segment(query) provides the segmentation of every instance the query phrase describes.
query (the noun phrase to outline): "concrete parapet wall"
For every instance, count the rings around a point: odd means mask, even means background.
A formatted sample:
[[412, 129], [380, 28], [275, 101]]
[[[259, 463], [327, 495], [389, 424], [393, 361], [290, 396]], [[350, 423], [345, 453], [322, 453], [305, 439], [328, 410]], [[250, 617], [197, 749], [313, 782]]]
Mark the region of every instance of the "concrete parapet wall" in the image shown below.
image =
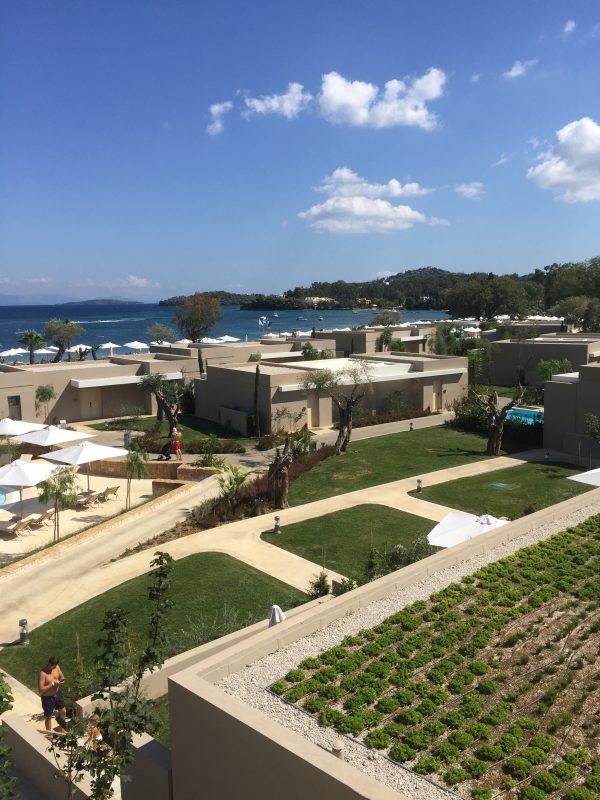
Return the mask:
[[[214, 474], [214, 470], [208, 468], [196, 467], [173, 460], [169, 461], [148, 461], [146, 465], [149, 477], [153, 479], [161, 480], [200, 481]], [[114, 460], [98, 460], [90, 465], [90, 474], [99, 477], [108, 477], [127, 478], [127, 462]]]
[[122, 800], [172, 800], [172, 790], [171, 752], [165, 747], [146, 733], [135, 737], [131, 748], [134, 758], [132, 763], [128, 766], [125, 778], [121, 780], [121, 794]]
[[[207, 800], [234, 800], [251, 797], [263, 800], [304, 800], [308, 798], [338, 800], [399, 800], [399, 795], [293, 732], [284, 731], [261, 713], [242, 705], [199, 678], [187, 674], [170, 689], [173, 704], [182, 711], [172, 725], [173, 759], [173, 797], [177, 800], [196, 800], [200, 795]], [[196, 765], [192, 775], [186, 767], [191, 764]]]
[[[10, 758], [19, 771], [26, 775], [28, 779], [46, 800], [63, 800], [67, 795], [67, 783], [61, 778], [57, 776], [57, 766], [53, 756], [49, 751], [49, 744], [45, 737], [29, 723], [15, 712], [3, 716], [2, 721], [5, 728], [5, 743], [10, 747], [11, 753]], [[89, 781], [85, 779], [72, 788], [71, 800], [85, 800], [91, 796]]]
[[[566, 515], [582, 507], [582, 502], [593, 504], [600, 502], [600, 488], [587, 493], [585, 500], [575, 497], [489, 532], [457, 546], [440, 551], [429, 557], [325, 603], [300, 609], [298, 614], [273, 628], [261, 630], [245, 638], [233, 633], [230, 646], [218, 652], [206, 650], [202, 662], [168, 679], [172, 738], [174, 790], [174, 800], [193, 800], [195, 787], [203, 785], [207, 798], [235, 798], [244, 796], [244, 787], [252, 786], [261, 800], [279, 800], [283, 784], [288, 798], [331, 797], [347, 800], [360, 797], [378, 800], [400, 796], [347, 765], [341, 764], [318, 747], [276, 723], [264, 714], [241, 703], [213, 685], [223, 677], [243, 669], [249, 664], [329, 625], [376, 600], [402, 589], [409, 589], [434, 574], [485, 553], [504, 543], [518, 539], [536, 526], [550, 522], [558, 515]], [[196, 737], [190, 737], [189, 732], [200, 718], [204, 722]], [[230, 769], [232, 758], [235, 762], [235, 770]], [[346, 781], [346, 769], [352, 777]]]

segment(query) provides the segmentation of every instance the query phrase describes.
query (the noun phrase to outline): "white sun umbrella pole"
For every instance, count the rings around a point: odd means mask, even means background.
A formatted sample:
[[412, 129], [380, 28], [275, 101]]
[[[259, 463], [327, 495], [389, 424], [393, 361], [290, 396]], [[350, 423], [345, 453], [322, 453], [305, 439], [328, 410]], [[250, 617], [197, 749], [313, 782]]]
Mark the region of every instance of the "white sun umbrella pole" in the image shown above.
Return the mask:
[[61, 462], [72, 466], [86, 464], [87, 480], [87, 484], [88, 492], [90, 489], [90, 481], [89, 464], [95, 461], [125, 456], [129, 453], [126, 449], [100, 445], [87, 441], [83, 441], [77, 445], [67, 448], [60, 449], [44, 456], [45, 459]]

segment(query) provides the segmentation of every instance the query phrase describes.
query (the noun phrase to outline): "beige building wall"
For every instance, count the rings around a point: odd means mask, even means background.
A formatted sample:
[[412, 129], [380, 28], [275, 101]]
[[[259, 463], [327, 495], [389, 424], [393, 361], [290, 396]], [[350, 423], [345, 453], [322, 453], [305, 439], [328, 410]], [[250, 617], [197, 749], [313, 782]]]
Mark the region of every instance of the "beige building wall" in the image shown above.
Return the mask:
[[490, 371], [491, 383], [499, 385], [515, 385], [520, 379], [525, 381], [525, 385], [536, 385], [539, 381], [537, 367], [540, 360], [556, 360], [567, 359], [573, 369], [597, 359], [596, 352], [600, 353], [600, 341], [587, 339], [582, 341], [572, 340], [559, 341], [559, 337], [545, 337], [544, 340], [500, 341], [494, 343], [491, 353], [492, 357]]
[[[145, 413], [155, 413], [154, 400], [132, 383], [119, 384], [117, 379], [138, 377], [147, 374], [182, 372], [185, 381], [199, 376], [197, 359], [169, 354], [162, 355], [149, 355], [116, 357], [96, 361], [70, 362], [16, 366], [0, 364], [0, 416], [17, 416], [16, 408], [20, 405], [20, 417], [30, 421], [45, 422], [45, 406], [36, 407], [36, 391], [39, 386], [48, 385], [53, 387], [56, 398], [48, 404], [47, 421], [66, 419], [69, 423], [119, 415], [124, 406], [137, 406]], [[81, 388], [72, 385], [72, 381], [109, 381], [115, 379], [115, 384]]]
[[578, 457], [584, 463], [600, 459], [600, 446], [587, 435], [586, 414], [590, 413], [600, 417], [600, 363], [579, 368], [578, 375], [564, 376], [553, 376], [552, 380], [545, 383], [544, 392], [544, 446], [549, 449], [562, 451]]

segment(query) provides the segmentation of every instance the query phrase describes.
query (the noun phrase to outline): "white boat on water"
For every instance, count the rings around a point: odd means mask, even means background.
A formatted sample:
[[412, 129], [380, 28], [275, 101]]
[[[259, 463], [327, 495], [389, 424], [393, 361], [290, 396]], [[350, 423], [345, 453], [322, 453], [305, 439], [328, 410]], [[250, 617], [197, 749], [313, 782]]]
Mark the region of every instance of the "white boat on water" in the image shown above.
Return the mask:
[[309, 319], [303, 316], [298, 316], [297, 319], [297, 321], [306, 321]]
[[280, 315], [276, 312], [274, 312], [272, 316], [275, 318], [278, 318], [279, 316]]

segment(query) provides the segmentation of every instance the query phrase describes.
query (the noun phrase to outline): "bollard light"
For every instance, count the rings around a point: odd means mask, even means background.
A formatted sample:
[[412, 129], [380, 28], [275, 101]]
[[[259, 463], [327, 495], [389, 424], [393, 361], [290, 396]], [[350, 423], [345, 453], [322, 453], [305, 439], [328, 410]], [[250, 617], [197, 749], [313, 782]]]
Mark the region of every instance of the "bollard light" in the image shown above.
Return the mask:
[[423, 483], [421, 479], [417, 479], [417, 492], [421, 492], [423, 488]]
[[412, 432], [414, 428], [413, 427], [413, 423], [412, 420], [409, 424], [409, 431]]
[[546, 451], [545, 454], [545, 461], [549, 461], [550, 455], [549, 451]]
[[20, 631], [20, 635], [19, 640], [20, 644], [24, 646], [29, 645], [30, 641], [29, 638], [28, 625], [28, 621], [25, 617], [19, 620]]
[[276, 515], [274, 518], [274, 532], [276, 533], [280, 533], [281, 531], [281, 523], [280, 516]]

